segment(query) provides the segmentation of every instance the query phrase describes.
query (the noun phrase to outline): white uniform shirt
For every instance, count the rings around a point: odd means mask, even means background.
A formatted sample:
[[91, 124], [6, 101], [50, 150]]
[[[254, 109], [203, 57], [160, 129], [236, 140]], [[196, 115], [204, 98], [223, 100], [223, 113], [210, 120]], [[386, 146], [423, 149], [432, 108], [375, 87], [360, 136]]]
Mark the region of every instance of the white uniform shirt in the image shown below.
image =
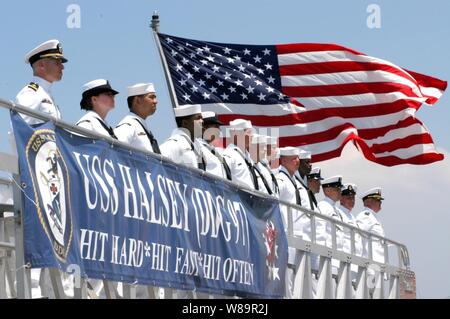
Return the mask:
[[86, 129], [91, 130], [99, 134], [105, 135], [106, 136], [111, 137], [109, 133], [103, 126], [100, 122], [102, 122], [105, 126], [110, 127], [97, 113], [91, 110], [90, 110], [83, 116], [80, 119], [76, 124], [76, 125]]
[[[171, 136], [160, 146], [161, 154], [167, 157], [176, 163], [181, 163], [188, 166], [192, 167], [199, 168], [199, 160], [201, 164], [202, 147], [197, 141], [192, 142], [191, 138], [183, 129], [178, 128], [173, 131]], [[192, 148], [193, 147], [195, 148], [195, 153]], [[199, 158], [198, 160], [196, 153], [198, 154]], [[204, 159], [206, 163], [206, 159], [204, 158]]]
[[[273, 179], [272, 176], [276, 179], [275, 175], [271, 170], [269, 165], [265, 159], [261, 160], [263, 161], [257, 163], [257, 166], [259, 170], [267, 182], [268, 185], [272, 192], [272, 195], [278, 197], [278, 192], [279, 192], [278, 188]], [[267, 190], [266, 189], [261, 179], [260, 188], [261, 186], [265, 192]]]
[[[348, 209], [341, 205], [338, 205], [336, 208], [342, 217], [343, 221], [348, 224], [354, 227], [359, 228], [356, 218], [351, 213]], [[351, 252], [351, 233], [349, 229], [344, 229], [343, 238], [343, 251], [350, 254]], [[359, 234], [355, 233], [355, 254], [358, 256], [362, 256], [363, 249], [362, 246], [362, 239]]]
[[[292, 176], [291, 176], [286, 168], [280, 165], [279, 172], [276, 177], [278, 182], [280, 192], [279, 199], [293, 204], [297, 205], [295, 188], [299, 189], [301, 187], [298, 181]], [[294, 235], [298, 236], [302, 236], [303, 227], [300, 222], [303, 212], [295, 210], [292, 210], [293, 225], [293, 229]], [[288, 210], [286, 206], [282, 205], [281, 210], [285, 227], [287, 230], [287, 224]]]
[[[27, 107], [33, 110], [45, 113], [58, 119], [61, 119], [61, 114], [57, 106], [54, 102], [53, 98], [51, 94], [51, 89], [52, 83], [49, 82], [39, 77], [34, 76], [31, 83], [26, 86], [17, 94], [16, 99], [16, 103], [22, 106]], [[26, 122], [31, 125], [43, 123], [43, 121], [23, 114], [21, 115]]]
[[[381, 224], [376, 217], [376, 213], [372, 210], [366, 207], [363, 211], [358, 214], [356, 218], [358, 224], [360, 228], [364, 230], [375, 234], [380, 236], [385, 237], [385, 233], [383, 228]], [[384, 263], [384, 248], [382, 244], [378, 240], [374, 238], [372, 242], [373, 242], [372, 250], [373, 260], [379, 262]], [[364, 256], [368, 258], [368, 239], [363, 239]]]
[[205, 140], [198, 138], [197, 140], [198, 142], [201, 146], [206, 162], [206, 170], [207, 172], [220, 177], [227, 179], [226, 171], [225, 170], [222, 163], [218, 157], [212, 153], [211, 148], [214, 146], [210, 146]]
[[114, 130], [114, 132], [117, 137], [119, 141], [129, 144], [147, 151], [154, 152], [150, 140], [147, 135], [143, 127], [150, 132], [148, 128], [144, 119], [134, 113], [130, 112], [120, 121]]
[[[331, 227], [330, 223], [324, 220], [317, 219], [316, 222], [316, 227], [317, 243], [331, 247], [332, 245]], [[342, 221], [341, 217], [339, 213], [336, 208], [336, 203], [328, 197], [326, 195], [323, 200], [318, 203], [318, 208], [323, 215], [334, 218], [340, 221]], [[337, 228], [337, 249], [342, 250], [342, 243], [340, 233]]]
[[250, 165], [254, 164], [248, 152], [246, 150], [244, 154], [235, 144], [229, 144], [225, 150], [224, 149], [223, 155], [229, 165], [233, 182], [242, 184], [252, 189], [256, 189], [255, 188], [252, 175], [249, 168], [246, 163], [245, 158], [249, 161]]

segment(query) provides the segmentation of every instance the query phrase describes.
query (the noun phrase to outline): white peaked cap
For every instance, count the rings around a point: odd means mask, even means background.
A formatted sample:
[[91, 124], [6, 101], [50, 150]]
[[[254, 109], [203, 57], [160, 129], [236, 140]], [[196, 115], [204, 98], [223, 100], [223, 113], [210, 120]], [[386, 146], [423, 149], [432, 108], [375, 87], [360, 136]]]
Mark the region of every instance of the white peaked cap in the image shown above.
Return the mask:
[[321, 168], [319, 167], [313, 167], [310, 172], [307, 176], [308, 179], [312, 179], [323, 180], [323, 178], [321, 176]]
[[235, 120], [229, 122], [230, 129], [237, 130], [241, 130], [250, 129], [252, 128], [252, 124], [250, 121], [242, 119], [235, 119]]
[[338, 187], [342, 187], [342, 177], [341, 175], [337, 175], [335, 176], [334, 176], [324, 179], [321, 184], [326, 187], [327, 186], [329, 186], [334, 187], [334, 186]]
[[95, 79], [97, 80], [93, 80], [86, 83], [82, 86], [82, 91], [85, 92], [92, 89], [103, 86], [106, 86], [108, 83], [108, 81], [104, 79]]
[[356, 194], [357, 192], [357, 185], [353, 183], [345, 183], [343, 186], [343, 188], [341, 190], [342, 195]]
[[365, 192], [360, 196], [363, 200], [367, 198], [372, 198], [381, 200], [385, 200], [384, 199], [382, 196], [382, 188], [380, 187], [375, 187]]
[[278, 139], [275, 137], [273, 137], [267, 136], [267, 144], [270, 145], [276, 145], [274, 146], [278, 145]]
[[155, 89], [153, 83], [139, 83], [131, 86], [127, 87], [128, 95], [128, 97], [142, 95], [153, 92], [155, 92]]
[[43, 42], [28, 52], [25, 56], [25, 63], [33, 63], [39, 59], [47, 57], [58, 58], [64, 63], [68, 61], [63, 55], [61, 43], [57, 39], [54, 39]]
[[300, 159], [311, 159], [311, 152], [300, 149], [299, 156]]
[[216, 113], [211, 111], [204, 111], [206, 112], [202, 112], [202, 117], [203, 119], [214, 118], [216, 115]]
[[193, 105], [187, 105], [179, 106], [178, 108], [174, 108], [176, 118], [177, 117], [181, 117], [190, 116], [196, 114], [201, 114], [201, 105], [199, 104], [195, 104]]
[[298, 148], [294, 147], [291, 147], [290, 146], [286, 147], [280, 148], [280, 156], [299, 156], [299, 152]]
[[255, 134], [252, 135], [252, 141], [250, 141], [254, 144], [267, 144], [267, 136], [263, 135]]

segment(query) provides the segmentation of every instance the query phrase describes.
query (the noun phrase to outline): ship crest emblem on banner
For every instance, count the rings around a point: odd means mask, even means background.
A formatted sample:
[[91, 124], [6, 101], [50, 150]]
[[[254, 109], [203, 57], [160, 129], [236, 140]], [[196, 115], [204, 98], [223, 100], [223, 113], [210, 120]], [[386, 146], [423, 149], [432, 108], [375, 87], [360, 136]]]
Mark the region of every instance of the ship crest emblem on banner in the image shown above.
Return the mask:
[[34, 194], [39, 220], [46, 234], [51, 242], [53, 250], [58, 259], [65, 263], [72, 239], [72, 220], [70, 208], [70, 181], [67, 166], [56, 144], [55, 134], [53, 130], [43, 129], [35, 132], [28, 142], [26, 153], [30, 174], [32, 178]]
[[269, 280], [280, 280], [279, 273], [279, 268], [276, 267], [276, 262], [278, 258], [278, 246], [276, 242], [278, 236], [278, 232], [275, 227], [274, 223], [270, 219], [266, 223], [266, 227], [264, 231], [263, 235], [265, 242], [264, 242], [266, 249], [266, 256], [265, 260], [268, 271], [268, 276]]

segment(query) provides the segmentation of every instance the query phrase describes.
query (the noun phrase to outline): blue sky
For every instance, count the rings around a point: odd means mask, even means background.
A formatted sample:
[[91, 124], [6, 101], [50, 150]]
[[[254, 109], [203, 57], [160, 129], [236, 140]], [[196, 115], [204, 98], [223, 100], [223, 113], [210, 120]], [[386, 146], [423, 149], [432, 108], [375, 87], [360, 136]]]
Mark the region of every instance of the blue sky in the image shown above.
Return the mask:
[[[158, 10], [161, 21], [161, 32], [183, 37], [220, 42], [267, 44], [298, 42], [324, 42], [337, 43], [392, 62], [400, 66], [445, 80], [450, 80], [449, 50], [450, 22], [447, 16], [450, 11], [450, 1], [443, 0], [425, 1], [388, 0], [308, 1], [229, 0], [225, 1], [121, 1], [109, 0], [85, 1], [41, 0], [39, 4], [29, 1], [1, 1], [0, 38], [2, 42], [0, 65], [0, 98], [13, 99], [19, 90], [31, 80], [31, 68], [23, 62], [24, 54], [38, 44], [48, 39], [57, 38], [63, 43], [64, 51], [68, 59], [63, 80], [54, 86], [53, 93], [65, 121], [74, 123], [84, 114], [80, 109], [81, 86], [86, 82], [98, 78], [109, 79], [113, 87], [120, 92], [116, 99], [116, 108], [108, 116], [109, 123], [115, 125], [126, 113], [126, 87], [137, 82], [153, 82], [157, 90], [159, 103], [157, 113], [147, 122], [160, 143], [168, 137], [175, 124], [162, 69], [151, 32], [148, 26], [153, 10]], [[405, 203], [402, 199], [418, 194], [422, 202], [434, 202], [428, 209], [441, 209], [438, 202], [449, 189], [402, 188], [405, 182], [421, 185], [449, 186], [443, 179], [450, 175], [449, 160], [426, 167], [404, 166], [400, 169], [376, 168], [386, 179], [377, 181], [388, 189], [394, 185], [387, 177], [394, 171], [404, 176], [403, 183], [397, 183], [395, 204], [386, 204], [386, 215], [402, 209]], [[450, 297], [450, 281], [444, 288], [437, 279], [425, 273], [434, 265], [425, 261], [430, 258], [423, 252], [426, 246], [412, 233], [406, 233], [399, 230], [406, 219], [420, 232], [420, 222], [397, 211], [396, 217], [385, 217], [389, 237], [405, 242], [410, 247], [413, 263], [418, 270], [419, 297]], [[450, 98], [447, 92], [435, 106], [423, 106], [417, 114], [430, 131], [438, 148], [447, 154], [450, 149]], [[369, 14], [365, 11], [370, 4], [378, 4], [381, 10], [381, 29], [369, 29], [366, 23]], [[8, 151], [9, 147], [6, 137], [9, 120], [7, 111], [0, 108], [0, 151]], [[81, 10], [81, 28], [68, 28], [66, 23], [70, 13], [65, 12], [70, 4], [78, 4]], [[442, 232], [447, 233], [450, 227], [450, 220], [446, 214], [427, 221], [427, 234], [435, 236], [434, 226], [438, 223]], [[437, 251], [448, 250], [449, 234], [433, 240]], [[450, 267], [450, 254], [445, 254], [435, 262]], [[365, 177], [355, 181], [363, 185], [370, 181], [371, 172], [361, 171]], [[435, 180], [430, 180], [429, 172], [439, 172]], [[344, 156], [334, 161], [345, 162]], [[418, 209], [414, 214], [423, 214]]]

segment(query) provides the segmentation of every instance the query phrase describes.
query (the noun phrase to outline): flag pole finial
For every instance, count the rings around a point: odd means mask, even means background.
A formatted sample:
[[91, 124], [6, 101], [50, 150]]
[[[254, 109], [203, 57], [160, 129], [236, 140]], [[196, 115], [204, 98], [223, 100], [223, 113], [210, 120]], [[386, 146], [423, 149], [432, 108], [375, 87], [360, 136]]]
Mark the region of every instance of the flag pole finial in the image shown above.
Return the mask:
[[159, 25], [160, 21], [159, 19], [159, 15], [156, 9], [153, 13], [151, 22], [150, 27], [152, 28], [154, 32], [159, 32]]

